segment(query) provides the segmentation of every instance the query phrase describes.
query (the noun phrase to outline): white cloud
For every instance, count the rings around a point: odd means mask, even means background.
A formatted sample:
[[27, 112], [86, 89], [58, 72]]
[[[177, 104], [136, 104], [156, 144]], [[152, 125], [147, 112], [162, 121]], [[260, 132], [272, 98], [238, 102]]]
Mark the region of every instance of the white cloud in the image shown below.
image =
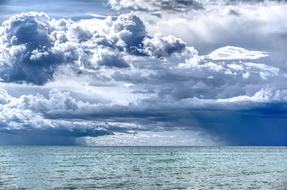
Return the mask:
[[[101, 65], [117, 67], [128, 67], [128, 65], [124, 60], [119, 53], [109, 53], [113, 51], [109, 45], [108, 39], [103, 38], [96, 33], [95, 36], [88, 30], [70, 20], [61, 19], [59, 20], [52, 20], [44, 13], [30, 12], [16, 15], [4, 22], [2, 26], [1, 45], [2, 48], [0, 70], [3, 80], [9, 82], [18, 82], [25, 81], [41, 85], [54, 78], [55, 71], [59, 68], [59, 65], [65, 64], [79, 66], [83, 67], [93, 65], [96, 67]], [[103, 40], [107, 40], [107, 44], [103, 47]]]
[[153, 16], [149, 13], [141, 13], [143, 20], [147, 23], [146, 28], [149, 33], [160, 33], [163, 35], [173, 35], [179, 37], [190, 45], [194, 46], [201, 54], [205, 54], [209, 53], [215, 49], [229, 45], [257, 51], [271, 52], [271, 57], [275, 51], [277, 56], [272, 60], [286, 59], [285, 53], [282, 52], [286, 47], [286, 32], [287, 26], [284, 21], [286, 17], [286, 3], [275, 1], [262, 1], [258, 2], [242, 1], [215, 1], [207, 1], [202, 3], [203, 9], [198, 10], [190, 9], [186, 12], [176, 12], [171, 13], [163, 10], [159, 13], [161, 16]]
[[268, 55], [267, 53], [259, 51], [250, 51], [243, 48], [230, 46], [226, 46], [226, 47], [219, 48], [215, 50], [206, 56], [206, 58], [217, 61], [220, 60], [255, 60], [263, 57], [267, 57]]
[[169, 35], [165, 37], [163, 37], [159, 34], [154, 34], [156, 35], [152, 38], [145, 38], [145, 40], [143, 42], [145, 50], [144, 50], [148, 55], [158, 57], [165, 57], [169, 56], [174, 53], [179, 53], [185, 50], [186, 46], [186, 43], [182, 40], [171, 35]]
[[98, 30], [92, 30], [84, 25], [84, 22], [77, 22], [67, 19], [54, 20], [44, 13], [30, 12], [16, 15], [4, 22], [2, 26], [1, 42], [0, 44], [2, 48], [1, 55], [0, 71], [2, 80], [9, 82], [27, 82], [42, 85], [53, 79], [56, 72], [65, 65], [76, 70], [73, 72], [79, 72], [79, 70], [96, 70], [103, 66], [107, 67], [122, 68], [126, 68], [130, 66], [124, 59], [124, 55], [128, 54], [141, 56], [150, 55], [152, 50], [158, 56], [168, 56], [173, 53], [183, 51], [185, 47], [185, 43], [181, 39], [170, 36], [164, 37], [157, 35], [153, 37], [149, 37], [146, 32], [144, 24], [140, 18], [134, 14], [126, 14], [118, 16], [115, 20], [108, 18], [100, 24]]
[[[102, 144], [112, 139], [119, 143], [128, 144], [138, 140], [143, 143], [150, 141], [153, 145], [158, 140], [167, 145], [169, 139], [173, 139], [173, 131], [179, 132], [174, 142], [192, 144], [211, 144], [218, 141], [211, 138], [216, 136], [231, 143], [245, 142], [234, 138], [237, 134], [229, 126], [238, 126], [240, 119], [247, 117], [244, 124], [249, 127], [251, 120], [261, 125], [262, 119], [275, 118], [273, 113], [278, 113], [282, 119], [277, 120], [279, 126], [284, 126], [282, 114], [287, 109], [279, 103], [286, 102], [286, 80], [287, 74], [286, 59], [281, 60], [285, 47], [285, 23], [279, 24], [285, 13], [277, 2], [254, 3], [259, 7], [249, 3], [235, 4], [210, 2], [199, 8], [187, 9], [196, 5], [183, 1], [148, 2], [130, 1], [114, 1], [115, 6], [123, 6], [122, 2], [127, 2], [127, 8], [138, 10], [143, 6], [147, 6], [144, 11], [138, 11], [107, 18], [84, 19], [77, 21], [69, 19], [52, 19], [44, 13], [33, 12], [16, 15], [3, 23], [0, 30], [0, 74], [1, 79], [0, 102], [0, 133], [11, 133], [22, 134], [28, 137], [46, 134], [67, 137], [73, 141], [80, 137], [96, 136], [112, 134], [117, 136], [100, 137]], [[185, 132], [195, 138], [188, 141], [187, 137], [181, 138]], [[279, 11], [273, 15], [268, 12], [269, 8]], [[148, 12], [160, 10], [160, 14]], [[156, 131], [161, 135], [151, 134]], [[245, 134], [250, 131], [244, 128]], [[277, 45], [272, 44], [274, 39]]]

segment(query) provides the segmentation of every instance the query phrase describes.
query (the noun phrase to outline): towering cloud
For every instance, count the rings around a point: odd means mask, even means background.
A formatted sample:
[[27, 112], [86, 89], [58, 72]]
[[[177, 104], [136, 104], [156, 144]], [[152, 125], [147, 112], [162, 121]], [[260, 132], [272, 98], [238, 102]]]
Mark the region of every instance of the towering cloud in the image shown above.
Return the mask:
[[108, 30], [104, 33], [100, 34], [96, 31], [93, 32], [70, 20], [63, 19], [59, 20], [52, 19], [44, 13], [31, 12], [13, 16], [2, 24], [1, 41], [2, 52], [1, 53], [1, 64], [0, 69], [2, 80], [9, 82], [20, 82], [24, 81], [36, 84], [41, 85], [53, 79], [54, 74], [60, 65], [78, 66], [91, 68], [92, 67], [97, 68], [101, 66], [123, 68], [129, 67], [129, 64], [125, 61], [120, 52], [124, 51], [131, 54], [146, 55], [167, 56], [176, 51], [181, 51], [185, 46], [184, 42], [171, 36], [161, 38], [158, 35], [153, 38], [148, 36], [143, 23], [140, 18], [133, 14], [120, 15], [116, 20], [107, 19], [106, 23]]
[[116, 21], [111, 24], [112, 29], [111, 33], [114, 32], [114, 36], [113, 36], [117, 45], [119, 46], [127, 49], [127, 51], [131, 52], [136, 50], [136, 48], [139, 48], [142, 43], [142, 42], [146, 35], [145, 25], [143, 23], [140, 18], [132, 14], [128, 14], [126, 15], [122, 15], [118, 17]]
[[[111, 17], [94, 16], [79, 18], [51, 18], [47, 14], [38, 12], [28, 12], [15, 15], [3, 22], [0, 29], [0, 144], [26, 144], [51, 144], [53, 138], [56, 144], [74, 144], [86, 137], [95, 137], [103, 135], [114, 135], [105, 139], [124, 138], [132, 139], [133, 135], [156, 133], [168, 134], [175, 130], [179, 134], [188, 133], [194, 138], [194, 142], [201, 142], [207, 137], [210, 144], [224, 143], [234, 145], [286, 145], [286, 131], [285, 122], [287, 93], [286, 86], [287, 71], [285, 49], [286, 45], [285, 30], [286, 26], [281, 20], [287, 16], [283, 9], [287, 3], [269, 2], [219, 2], [209, 1], [205, 3], [194, 1], [143, 1], [117, 0], [109, 2], [113, 8], [123, 12]], [[278, 10], [270, 15], [267, 9]], [[249, 30], [245, 30], [249, 26], [254, 26]]]
[[51, 48], [53, 43], [50, 35], [54, 28], [50, 24], [50, 19], [45, 13], [23, 13], [25, 14], [15, 15], [3, 23], [2, 27], [1, 44], [3, 60], [1, 68], [1, 72], [2, 78], [6, 81], [21, 81], [23, 80], [39, 84], [45, 83], [49, 79], [51, 79], [55, 69], [61, 60], [61, 56]]

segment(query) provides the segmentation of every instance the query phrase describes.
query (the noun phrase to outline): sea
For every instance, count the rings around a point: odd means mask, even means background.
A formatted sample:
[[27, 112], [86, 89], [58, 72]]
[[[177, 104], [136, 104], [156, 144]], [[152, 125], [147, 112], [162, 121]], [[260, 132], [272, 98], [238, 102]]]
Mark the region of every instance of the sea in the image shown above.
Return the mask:
[[2, 146], [0, 149], [0, 189], [6, 190], [15, 189], [33, 189], [37, 190], [48, 189], [106, 189], [157, 190], [166, 189], [217, 190], [242, 190], [247, 189], [278, 190], [287, 190], [287, 147], [91, 147], [53, 146]]

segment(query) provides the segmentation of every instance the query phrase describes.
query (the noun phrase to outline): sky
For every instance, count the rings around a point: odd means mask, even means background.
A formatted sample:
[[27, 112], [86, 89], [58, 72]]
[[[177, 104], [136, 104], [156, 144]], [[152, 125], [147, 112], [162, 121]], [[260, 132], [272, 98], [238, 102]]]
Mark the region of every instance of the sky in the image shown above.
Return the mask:
[[192, 0], [67, 0], [60, 1], [12, 0], [0, 0], [0, 145], [76, 145], [99, 146], [215, 146], [232, 145], [249, 146], [253, 145], [276, 146], [287, 146], [287, 141], [287, 21], [287, 1], [257, 0], [206, 0], [202, 1]]

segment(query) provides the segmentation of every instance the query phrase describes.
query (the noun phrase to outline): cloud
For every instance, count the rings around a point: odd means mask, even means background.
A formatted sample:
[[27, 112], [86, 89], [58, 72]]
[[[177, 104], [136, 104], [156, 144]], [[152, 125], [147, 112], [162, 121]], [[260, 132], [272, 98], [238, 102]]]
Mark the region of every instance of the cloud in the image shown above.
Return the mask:
[[[59, 20], [53, 20], [44, 13], [30, 12], [13, 16], [2, 24], [1, 47], [2, 47], [1, 56], [1, 63], [0, 70], [3, 80], [9, 82], [27, 82], [42, 85], [50, 80], [53, 80], [54, 73], [56, 72], [60, 65], [71, 65], [77, 67], [78, 62], [82, 66], [89, 66], [94, 65], [94, 67], [102, 65], [122, 68], [130, 66], [124, 60], [119, 53], [109, 53], [113, 50], [108, 46], [103, 46], [103, 40], [109, 41], [101, 36], [94, 35], [86, 29], [78, 25], [72, 21], [63, 19]], [[130, 37], [124, 35], [120, 36], [130, 45], [135, 45], [128, 39], [134, 39], [134, 36]], [[126, 25], [121, 29], [125, 30], [132, 27]], [[116, 30], [120, 31], [120, 23]]]
[[110, 0], [109, 3], [113, 9], [118, 10], [125, 9], [129, 9], [145, 11], [159, 11], [163, 10], [174, 11], [186, 11], [189, 9], [200, 9], [202, 8], [202, 4], [197, 1], [191, 0], [165, 0], [161, 1], [151, 0], [142, 1], [138, 0]]
[[[255, 51], [268, 52], [269, 56], [269, 61], [281, 62], [287, 59], [283, 49], [286, 49], [286, 30], [287, 26], [284, 21], [286, 14], [286, 3], [281, 1], [207, 1], [202, 4], [204, 8], [199, 10], [189, 9], [187, 13], [178, 12], [172, 13], [164, 11], [159, 12], [160, 16], [152, 16], [152, 13], [142, 13], [142, 18], [146, 24], [147, 31], [152, 34], [159, 33], [163, 35], [173, 35], [179, 37], [189, 45], [195, 48], [202, 54], [208, 54], [218, 48], [228, 46], [233, 46]], [[271, 12], [276, 12], [276, 14], [272, 14]], [[249, 27], [249, 31], [245, 29]]]
[[268, 55], [267, 53], [258, 51], [249, 51], [243, 48], [235, 47], [231, 46], [227, 46], [215, 50], [207, 56], [208, 59], [215, 60], [215, 61], [220, 60], [255, 60], [263, 57], [267, 57]]
[[[186, 142], [237, 145], [286, 145], [286, 140], [279, 134], [285, 134], [286, 90], [286, 60], [282, 61], [281, 46], [262, 46], [269, 43], [270, 39], [277, 38], [279, 33], [284, 34], [275, 22], [284, 14], [278, 4], [260, 3], [261, 9], [266, 10], [269, 6], [279, 10], [277, 17], [266, 14], [267, 20], [263, 27], [263, 13], [258, 9], [251, 10], [254, 5], [248, 3], [220, 4], [208, 2], [200, 9], [192, 9], [184, 14], [180, 7], [189, 7], [188, 2], [180, 1], [175, 8], [172, 1], [167, 3], [166, 7], [160, 2], [153, 2], [146, 6], [153, 6], [151, 10], [167, 10], [156, 16], [148, 11], [138, 11], [107, 18], [86, 18], [78, 20], [66, 19], [53, 19], [44, 13], [32, 12], [16, 15], [3, 23], [0, 30], [0, 88], [0, 143], [17, 144], [53, 144], [51, 139], [55, 138], [55, 144], [77, 144], [82, 139], [100, 137], [103, 141], [113, 139], [127, 144], [134, 140], [133, 136], [144, 141], [153, 138], [153, 134], [162, 134], [157, 138], [165, 144], [171, 133], [187, 133], [195, 140]], [[242, 35], [238, 35], [245, 25], [260, 27], [249, 30], [244, 30]], [[257, 46], [250, 39], [258, 40], [263, 43]], [[259, 38], [253, 38], [255, 34], [259, 34]], [[176, 142], [183, 142], [178, 137]], [[269, 129], [275, 130], [273, 135]], [[276, 127], [271, 126], [276, 122]]]
[[56, 72], [66, 66], [70, 67], [77, 72], [84, 69], [91, 69], [95, 70], [101, 67], [127, 68], [130, 66], [125, 60], [123, 55], [127, 54], [140, 56], [151, 55], [152, 50], [156, 57], [168, 56], [175, 52], [183, 51], [185, 47], [185, 43], [181, 40], [172, 36], [163, 37], [159, 36], [149, 37], [145, 29], [145, 25], [139, 17], [131, 13], [118, 16], [114, 21], [110, 17], [104, 21], [104, 26], [95, 31], [89, 29], [80, 23], [67, 19], [60, 19], [58, 20], [52, 19], [44, 13], [31, 12], [15, 15], [3, 23], [0, 36], [2, 49], [0, 55], [0, 71], [2, 80], [9, 82], [25, 82], [42, 85], [53, 79]]
[[98, 54], [94, 55], [93, 59], [96, 60], [99, 65], [103, 65], [108, 67], [125, 68], [129, 67], [129, 64], [116, 52], [112, 50], [104, 49], [100, 49], [102, 50], [98, 50]]
[[81, 137], [95, 137], [103, 135], [109, 135], [113, 134], [113, 131], [121, 132], [125, 132], [129, 130], [107, 122], [103, 122], [95, 120], [87, 120], [83, 121], [76, 119], [61, 119], [60, 117], [49, 118], [48, 115], [51, 114], [57, 115], [57, 113], [66, 114], [71, 114], [82, 115], [78, 112], [85, 112], [85, 109], [97, 108], [97, 106], [80, 101], [76, 101], [69, 93], [56, 90], [50, 90], [48, 97], [39, 94], [33, 95], [23, 95], [17, 98], [10, 96], [6, 90], [1, 89], [0, 96], [0, 111], [0, 136], [4, 138], [0, 139], [0, 144], [46, 144], [50, 145], [55, 144], [71, 144], [69, 145], [77, 144], [77, 139]]
[[143, 40], [147, 34], [146, 33], [145, 26], [141, 19], [135, 15], [133, 14], [128, 14], [124, 15], [120, 15], [115, 21], [110, 23], [111, 30], [110, 32], [116, 44], [120, 47], [127, 48], [127, 51], [131, 52], [137, 50], [135, 49], [141, 46]]
[[157, 34], [152, 38], [145, 38], [145, 40], [143, 42], [146, 54], [157, 57], [165, 57], [169, 56], [174, 53], [179, 53], [185, 50], [186, 46], [186, 43], [182, 40], [171, 35], [170, 35], [163, 37], [159, 34]]
[[2, 49], [1, 57], [3, 56], [4, 63], [1, 63], [1, 67], [0, 71], [3, 79], [6, 81], [17, 81], [26, 80], [37, 84], [41, 84], [52, 78], [53, 72], [61, 60], [61, 55], [59, 55], [51, 49], [52, 44], [52, 40], [49, 36], [52, 30], [52, 27], [49, 23], [50, 18], [44, 13], [25, 13], [13, 16], [2, 24], [2, 33], [1, 37], [2, 43], [1, 45]]
[[[184, 130], [194, 138], [192, 142], [215, 144], [222, 143], [233, 145], [241, 145], [245, 144], [254, 145], [266, 144], [273, 145], [282, 144], [286, 143], [285, 138], [278, 138], [277, 134], [284, 133], [284, 120], [285, 107], [281, 103], [283, 94], [287, 94], [286, 92], [262, 90], [258, 92], [253, 96], [245, 96], [214, 100], [215, 99], [183, 98], [180, 100], [174, 101], [168, 97], [155, 97], [124, 105], [111, 102], [102, 102], [96, 103], [84, 101], [82, 97], [68, 92], [55, 89], [50, 90], [48, 95], [38, 90], [38, 93], [34, 95], [23, 95], [16, 97], [9, 95], [8, 92], [2, 89], [1, 91], [0, 134], [10, 138], [4, 142], [11, 144], [77, 144], [82, 143], [81, 138], [94, 137], [105, 135], [121, 134], [127, 139], [119, 138], [120, 141], [130, 142], [133, 133], [151, 133], [165, 134], [166, 130], [171, 132], [175, 130], [181, 131]], [[273, 123], [267, 122], [271, 120], [277, 121], [278, 127], [272, 129], [275, 133], [268, 132]], [[262, 118], [266, 118], [264, 127], [246, 127], [252, 125], [262, 125]], [[235, 126], [241, 130], [239, 134], [229, 126]], [[245, 127], [241, 127], [238, 123], [242, 123], [241, 118], [246, 118], [244, 125]], [[257, 130], [260, 130], [261, 137], [255, 138]], [[275, 118], [282, 117], [282, 121]], [[107, 139], [118, 137], [107, 137]]]
[[29, 47], [34, 48], [36, 48], [44, 46], [50, 46], [51, 42], [49, 38], [49, 32], [50, 34], [52, 29], [49, 23], [50, 18], [46, 14], [42, 13], [38, 13], [32, 12], [13, 16], [8, 20], [3, 23], [4, 39], [4, 43], [7, 43], [8, 46], [25, 44]]

